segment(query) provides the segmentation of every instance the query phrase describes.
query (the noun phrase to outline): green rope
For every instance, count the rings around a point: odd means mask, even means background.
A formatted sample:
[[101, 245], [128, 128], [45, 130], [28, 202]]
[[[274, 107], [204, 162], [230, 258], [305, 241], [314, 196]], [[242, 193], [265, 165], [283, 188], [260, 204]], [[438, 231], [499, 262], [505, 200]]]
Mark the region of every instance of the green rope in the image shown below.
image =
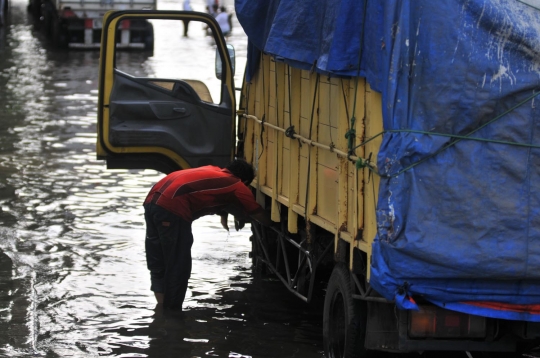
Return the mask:
[[[469, 140], [482, 142], [499, 144], [536, 149], [540, 149], [540, 145], [514, 142], [490, 139], [475, 137], [471, 137], [472, 134], [493, 123], [538, 96], [540, 92], [536, 92], [538, 89], [533, 90], [533, 94], [501, 114], [497, 116], [465, 135], [459, 135], [442, 133], [416, 130], [410, 130], [406, 129], [402, 130], [386, 130], [379, 133], [357, 145], [354, 149], [364, 146], [369, 142], [386, 133], [398, 133], [402, 132], [447, 137], [454, 139], [449, 143], [430, 155], [415, 162], [392, 176], [397, 176], [407, 171], [429, 159], [437, 155], [448, 148], [456, 144], [462, 140]], [[383, 177], [391, 177], [377, 173], [371, 168], [374, 173], [375, 173]], [[356, 164], [357, 168], [363, 168], [363, 166], [357, 162]], [[347, 131], [346, 136], [348, 136], [350, 131]]]
[[[388, 130], [387, 132], [405, 132], [422, 134], [431, 135], [454, 138], [461, 140], [467, 140], [483, 142], [491, 143], [508, 145], [520, 147], [533, 148], [537, 149], [540, 148], [540, 145], [529, 144], [525, 143], [514, 142], [499, 140], [489, 139], [476, 137], [472, 137], [457, 135], [441, 133], [433, 132], [428, 132], [413, 130]], [[458, 142], [456, 140], [449, 145], [453, 145]]]
[[[540, 94], [540, 92], [534, 92], [539, 88], [533, 90], [533, 94], [521, 102], [482, 125], [475, 129], [470, 132], [461, 138], [457, 138], [456, 136], [452, 136], [457, 140], [454, 140], [449, 143], [430, 155], [415, 162], [392, 176], [397, 176], [432, 158], [439, 154], [448, 148], [452, 146], [465, 139], [469, 139], [472, 134], [478, 131], [492, 123], [498, 120], [507, 114], [513, 111], [531, 100]], [[495, 140], [485, 140], [485, 142], [498, 142]], [[527, 146], [523, 142], [521, 146]], [[511, 141], [506, 144], [512, 143]]]
[[361, 158], [358, 158], [355, 164], [357, 170], [362, 169], [368, 167], [368, 165], [367, 161]]
[[[353, 149], [353, 143], [356, 136], [356, 130], [352, 127], [345, 133], [345, 137], [348, 141], [348, 142], [349, 155], [352, 155]], [[354, 115], [351, 120], [352, 125], [354, 125], [355, 119]]]

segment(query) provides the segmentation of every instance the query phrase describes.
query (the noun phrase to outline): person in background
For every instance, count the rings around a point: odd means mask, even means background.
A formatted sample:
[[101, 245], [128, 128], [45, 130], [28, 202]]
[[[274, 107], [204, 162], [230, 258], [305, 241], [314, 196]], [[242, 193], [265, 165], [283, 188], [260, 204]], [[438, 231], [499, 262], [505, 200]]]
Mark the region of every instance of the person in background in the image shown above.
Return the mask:
[[219, 1], [217, 0], [207, 0], [207, 2], [206, 9], [208, 13], [214, 17], [217, 15], [217, 10], [219, 7]]
[[[184, 0], [183, 5], [183, 10], [186, 11], [193, 11], [192, 7], [190, 3], [190, 0]], [[183, 36], [188, 38], [189, 22], [191, 21], [187, 20], [183, 20], [184, 28], [184, 32]]]
[[223, 169], [215, 166], [206, 166], [176, 171], [166, 176], [153, 186], [144, 202], [146, 229], [146, 238], [145, 243], [147, 266], [150, 272], [151, 282], [151, 289], [154, 293], [158, 304], [157, 309], [181, 310], [192, 268], [191, 248], [193, 243], [191, 227], [193, 221], [205, 215], [217, 214], [221, 216], [221, 224], [228, 231], [227, 217], [229, 213], [234, 215], [236, 230], [242, 228], [246, 220], [254, 219], [266, 226], [272, 225], [269, 215], [256, 201], [248, 185], [255, 177], [253, 166], [245, 161], [236, 159]]
[[227, 9], [223, 6], [222, 6], [220, 11], [216, 17], [216, 21], [217, 21], [221, 29], [224, 36], [229, 36], [231, 32], [231, 21], [230, 17], [231, 15], [227, 13]]

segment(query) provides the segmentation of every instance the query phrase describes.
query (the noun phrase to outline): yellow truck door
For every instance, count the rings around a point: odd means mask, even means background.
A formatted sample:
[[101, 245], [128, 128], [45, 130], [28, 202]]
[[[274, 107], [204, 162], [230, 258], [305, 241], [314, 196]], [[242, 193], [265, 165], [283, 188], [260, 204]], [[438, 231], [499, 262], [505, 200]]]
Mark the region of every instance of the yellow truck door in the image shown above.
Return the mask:
[[[121, 11], [107, 13], [104, 17], [100, 60], [99, 81], [97, 157], [106, 160], [109, 168], [140, 169], [154, 169], [166, 173], [176, 170], [207, 165], [225, 166], [233, 158], [235, 138], [234, 58], [233, 51], [226, 44], [219, 26], [211, 16], [197, 12], [171, 11]], [[122, 41], [123, 29], [129, 28], [129, 21], [147, 19], [153, 24], [155, 45], [152, 53], [142, 51], [138, 53], [122, 51], [118, 45]], [[199, 30], [205, 42], [182, 39], [182, 21], [190, 21], [190, 28]], [[200, 69], [202, 61], [213, 75], [203, 74], [200, 79], [190, 64], [195, 61]], [[215, 83], [210, 87], [207, 82], [210, 76]]]

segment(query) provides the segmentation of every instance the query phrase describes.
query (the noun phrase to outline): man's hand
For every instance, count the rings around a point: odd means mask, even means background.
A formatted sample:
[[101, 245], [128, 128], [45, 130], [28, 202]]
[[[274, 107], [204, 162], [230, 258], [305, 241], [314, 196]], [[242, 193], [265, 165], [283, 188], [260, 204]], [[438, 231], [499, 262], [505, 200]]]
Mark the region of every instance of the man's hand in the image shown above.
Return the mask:
[[[221, 224], [224, 229], [228, 231], [229, 231], [228, 222], [228, 214], [226, 213], [222, 215], [221, 216]], [[236, 227], [236, 223], [235, 221], [235, 225]]]
[[244, 227], [245, 225], [245, 221], [241, 219], [239, 219], [235, 217], [234, 221], [235, 225], [236, 232], [237, 231], [238, 231]]

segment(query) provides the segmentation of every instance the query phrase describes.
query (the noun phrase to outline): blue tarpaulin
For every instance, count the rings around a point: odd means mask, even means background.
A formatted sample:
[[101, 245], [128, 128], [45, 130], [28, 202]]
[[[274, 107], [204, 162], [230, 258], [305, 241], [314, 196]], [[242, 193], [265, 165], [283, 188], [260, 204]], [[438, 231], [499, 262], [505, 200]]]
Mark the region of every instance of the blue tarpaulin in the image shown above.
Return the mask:
[[[540, 75], [540, 10], [534, 7], [535, 0], [248, 0], [236, 0], [236, 13], [250, 41], [250, 57], [256, 62], [258, 50], [269, 53], [297, 67], [337, 76], [363, 76], [382, 96], [384, 133], [377, 164], [381, 180], [378, 202], [378, 234], [374, 241], [370, 283], [377, 291], [403, 308], [417, 308], [407, 297], [421, 296], [436, 304], [460, 311], [501, 318], [540, 321], [539, 312], [519, 305], [540, 305], [540, 146]], [[481, 305], [485, 303], [501, 303], [501, 308]], [[250, 64], [248, 76], [256, 68]]]

